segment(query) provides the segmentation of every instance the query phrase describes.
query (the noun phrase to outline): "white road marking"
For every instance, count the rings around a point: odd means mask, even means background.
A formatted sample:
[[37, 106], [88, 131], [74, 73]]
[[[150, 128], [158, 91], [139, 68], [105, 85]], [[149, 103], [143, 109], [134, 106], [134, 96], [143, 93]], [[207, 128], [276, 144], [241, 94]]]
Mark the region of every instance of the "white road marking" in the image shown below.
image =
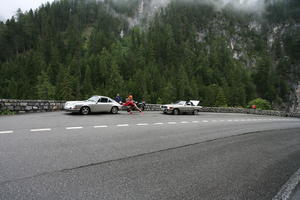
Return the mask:
[[135, 125], [139, 126], [146, 126], [150, 124], [147, 123], [140, 123]]
[[228, 122], [232, 122], [232, 120], [227, 120]]
[[120, 127], [126, 127], [130, 125], [128, 124], [120, 124], [116, 126]]
[[298, 169], [290, 178], [282, 187], [280, 191], [278, 192], [276, 196], [271, 199], [273, 200], [286, 200], [291, 199], [292, 192], [296, 190], [295, 189], [300, 182], [300, 169]]
[[41, 129], [30, 129], [31, 132], [40, 132], [47, 131], [51, 131], [51, 128], [43, 128]]
[[190, 123], [186, 121], [182, 121], [182, 122], [179, 123], [185, 124]]
[[11, 130], [7, 131], [0, 131], [0, 134], [6, 134], [13, 133], [13, 131]]
[[192, 121], [192, 123], [199, 123], [199, 121]]
[[210, 122], [206, 120], [202, 120], [202, 122], [206, 123]]
[[163, 125], [165, 123], [154, 123], [154, 125]]
[[168, 124], [177, 124], [177, 122], [168, 122]]
[[83, 127], [66, 127], [66, 130], [70, 130], [83, 129]]
[[220, 120], [220, 122], [224, 122], [226, 120]]
[[243, 119], [241, 121], [243, 122], [247, 121]]
[[102, 125], [98, 126], [92, 126], [95, 128], [107, 128], [109, 126], [105, 125]]

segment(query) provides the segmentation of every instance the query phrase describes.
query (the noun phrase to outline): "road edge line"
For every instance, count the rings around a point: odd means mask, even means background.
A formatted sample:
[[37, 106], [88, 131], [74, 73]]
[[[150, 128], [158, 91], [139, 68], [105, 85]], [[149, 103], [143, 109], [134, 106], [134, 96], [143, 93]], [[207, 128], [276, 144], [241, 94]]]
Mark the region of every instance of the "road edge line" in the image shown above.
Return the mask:
[[295, 191], [295, 190], [300, 183], [300, 167], [289, 179], [281, 188], [280, 190], [275, 197], [272, 198], [272, 200], [290, 200], [292, 198]]

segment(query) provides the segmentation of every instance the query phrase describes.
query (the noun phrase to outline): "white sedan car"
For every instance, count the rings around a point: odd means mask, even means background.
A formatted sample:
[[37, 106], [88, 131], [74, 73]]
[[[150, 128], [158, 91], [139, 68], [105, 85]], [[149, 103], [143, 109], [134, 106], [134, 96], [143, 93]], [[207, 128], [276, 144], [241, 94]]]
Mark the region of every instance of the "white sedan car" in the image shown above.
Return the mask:
[[117, 114], [118, 112], [122, 107], [122, 105], [118, 103], [114, 100], [108, 97], [104, 96], [93, 96], [87, 100], [83, 101], [67, 101], [64, 106], [64, 110], [71, 112], [78, 112], [84, 115], [86, 115], [92, 112], [109, 112], [113, 114]]
[[166, 114], [172, 114], [176, 115], [186, 113], [190, 113], [196, 115], [197, 115], [199, 111], [199, 110], [203, 107], [199, 106], [198, 107], [199, 101], [193, 100], [189, 100], [191, 101], [179, 101], [173, 104], [169, 104], [163, 105], [161, 106], [161, 110]]

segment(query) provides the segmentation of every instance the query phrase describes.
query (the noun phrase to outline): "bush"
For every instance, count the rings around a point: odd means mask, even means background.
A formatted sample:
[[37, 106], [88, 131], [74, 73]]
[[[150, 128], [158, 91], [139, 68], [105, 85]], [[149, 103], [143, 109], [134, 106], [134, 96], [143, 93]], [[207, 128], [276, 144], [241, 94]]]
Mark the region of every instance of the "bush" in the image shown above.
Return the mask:
[[269, 102], [266, 100], [261, 98], [257, 98], [253, 100], [252, 100], [249, 102], [247, 107], [250, 108], [252, 108], [252, 105], [256, 105], [256, 109], [266, 110], [270, 110], [271, 109], [271, 105], [270, 102]]
[[2, 110], [4, 111], [0, 111], [0, 115], [14, 115], [15, 113], [15, 112], [7, 110]]

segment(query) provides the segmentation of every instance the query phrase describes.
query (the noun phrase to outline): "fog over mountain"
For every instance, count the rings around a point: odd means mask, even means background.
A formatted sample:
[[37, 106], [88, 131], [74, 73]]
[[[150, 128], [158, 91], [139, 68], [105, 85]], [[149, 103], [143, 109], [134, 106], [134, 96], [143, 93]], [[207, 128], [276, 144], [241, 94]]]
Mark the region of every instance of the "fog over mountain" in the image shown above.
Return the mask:
[[[152, 9], [156, 9], [161, 7], [165, 7], [167, 5], [172, 1], [183, 2], [187, 3], [188, 2], [207, 3], [214, 4], [217, 8], [221, 9], [227, 6], [230, 6], [234, 8], [243, 10], [248, 11], [259, 11], [259, 12], [263, 10], [265, 4], [265, 0], [144, 0], [144, 3], [150, 5], [149, 8]], [[112, 0], [115, 2], [120, 2], [125, 1], [127, 0]], [[142, 2], [142, 0], [139, 1]]]
[[[118, 13], [117, 15], [127, 20], [131, 27], [136, 25], [140, 25], [144, 20], [141, 19], [150, 19], [158, 12], [163, 8], [164, 8], [171, 3], [174, 2], [186, 4], [186, 3], [209, 4], [215, 6], [216, 10], [220, 10], [229, 8], [235, 10], [245, 12], [249, 12], [253, 13], [262, 14], [265, 9], [265, 7], [267, 0], [136, 0], [135, 2], [139, 4], [138, 8], [135, 15], [130, 17], [126, 16], [120, 16]], [[110, 0], [115, 4], [121, 4], [127, 4], [132, 2], [129, 0]], [[109, 1], [100, 0], [98, 1], [105, 2]], [[270, 0], [273, 1], [278, 1], [276, 0]]]

